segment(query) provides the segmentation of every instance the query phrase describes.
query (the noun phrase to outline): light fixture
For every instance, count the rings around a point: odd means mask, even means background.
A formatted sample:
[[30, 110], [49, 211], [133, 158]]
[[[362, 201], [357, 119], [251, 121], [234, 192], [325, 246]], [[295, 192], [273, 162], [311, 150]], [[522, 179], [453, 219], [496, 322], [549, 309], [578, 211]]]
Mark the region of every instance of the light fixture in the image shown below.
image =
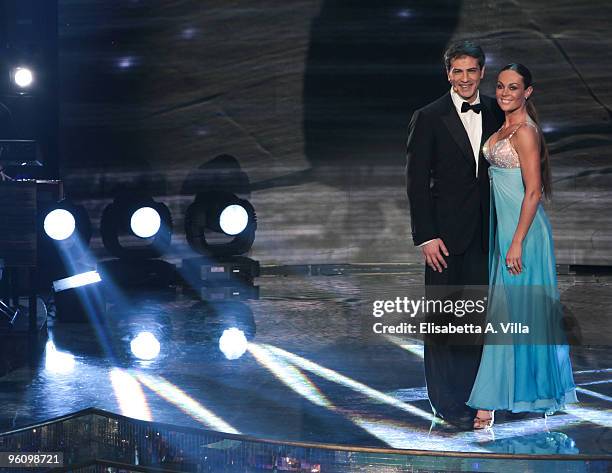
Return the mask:
[[248, 176], [241, 168], [240, 163], [234, 156], [222, 154], [205, 163], [186, 179], [184, 187], [187, 193], [195, 194], [194, 200], [187, 208], [184, 220], [185, 237], [190, 247], [201, 256], [183, 258], [180, 272], [184, 282], [204, 300], [210, 301], [255, 299], [259, 297], [258, 288], [252, 283], [260, 273], [259, 262], [247, 256], [253, 245], [257, 226], [257, 217], [253, 205], [246, 199], [251, 193], [251, 186]]
[[[118, 194], [113, 201], [104, 209], [101, 220], [100, 231], [103, 243], [108, 252], [117, 258], [103, 261], [98, 264], [98, 270], [105, 281], [122, 288], [173, 289], [175, 278], [175, 266], [159, 258], [170, 248], [172, 236], [172, 221], [170, 211], [165, 204], [155, 201], [151, 196], [137, 192], [124, 191]], [[107, 295], [111, 296], [114, 291], [110, 291]]]
[[91, 224], [87, 211], [83, 206], [75, 204], [66, 198], [58, 202], [50, 204], [42, 208], [39, 217], [39, 235], [49, 244], [66, 248], [72, 246], [79, 240], [83, 245], [87, 245], [91, 237]]
[[231, 204], [224, 208], [220, 214], [219, 219], [219, 224], [222, 231], [228, 235], [234, 236], [244, 231], [248, 224], [249, 220], [249, 216], [247, 210], [242, 205], [236, 204]]
[[157, 234], [161, 226], [161, 218], [158, 211], [151, 207], [142, 207], [134, 211], [130, 219], [130, 228], [135, 235], [141, 238], [150, 238]]
[[72, 213], [65, 209], [61, 208], [53, 209], [44, 217], [43, 226], [46, 234], [54, 240], [63, 241], [70, 237], [74, 232], [76, 228], [76, 221]]
[[75, 204], [66, 199], [39, 207], [37, 218], [37, 262], [39, 283], [47, 290], [52, 281], [64, 278], [85, 271], [85, 267], [89, 267], [87, 260], [89, 243], [92, 233], [90, 220], [87, 211], [83, 206]]
[[253, 207], [247, 200], [239, 198], [235, 194], [225, 191], [215, 190], [198, 193], [192, 204], [188, 207], [185, 217], [185, 232], [188, 243], [197, 252], [204, 255], [227, 256], [241, 255], [249, 251], [254, 241], [257, 224], [256, 214]]
[[172, 222], [170, 212], [166, 205], [155, 201], [152, 197], [137, 193], [125, 192], [117, 196], [112, 203], [107, 206], [103, 212], [100, 229], [104, 246], [110, 253], [119, 258], [140, 260], [159, 257], [170, 247], [172, 232]]
[[29, 68], [25, 67], [16, 67], [13, 71], [12, 77], [15, 84], [19, 87], [23, 89], [27, 88], [31, 86], [34, 80], [33, 72]]

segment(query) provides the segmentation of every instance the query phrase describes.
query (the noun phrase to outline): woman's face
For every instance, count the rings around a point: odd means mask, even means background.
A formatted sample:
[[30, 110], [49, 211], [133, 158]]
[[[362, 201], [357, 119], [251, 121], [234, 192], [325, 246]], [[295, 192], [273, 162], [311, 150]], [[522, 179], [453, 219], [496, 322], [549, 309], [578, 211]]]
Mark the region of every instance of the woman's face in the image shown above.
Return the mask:
[[511, 70], [504, 70], [498, 76], [496, 91], [496, 95], [497, 103], [504, 112], [511, 112], [524, 106], [527, 98], [531, 95], [533, 88], [530, 86], [525, 89], [523, 77], [515, 71]]

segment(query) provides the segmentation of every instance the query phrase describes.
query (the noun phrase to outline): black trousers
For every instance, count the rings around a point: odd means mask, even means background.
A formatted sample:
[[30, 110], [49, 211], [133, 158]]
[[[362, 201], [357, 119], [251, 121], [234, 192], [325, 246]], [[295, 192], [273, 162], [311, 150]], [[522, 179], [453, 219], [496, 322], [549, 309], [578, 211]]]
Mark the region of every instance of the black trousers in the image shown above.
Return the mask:
[[[481, 344], [455, 345], [439, 342], [432, 343], [426, 339], [424, 353], [425, 374], [429, 399], [434, 413], [439, 416], [448, 420], [475, 415], [475, 411], [464, 404], [469, 397], [479, 366], [482, 349]], [[483, 247], [480, 227], [476, 232], [470, 244], [464, 253], [445, 257], [448, 266], [439, 274], [426, 265], [425, 278], [426, 292], [440, 293], [440, 288], [431, 286], [486, 286], [488, 282], [488, 254]]]

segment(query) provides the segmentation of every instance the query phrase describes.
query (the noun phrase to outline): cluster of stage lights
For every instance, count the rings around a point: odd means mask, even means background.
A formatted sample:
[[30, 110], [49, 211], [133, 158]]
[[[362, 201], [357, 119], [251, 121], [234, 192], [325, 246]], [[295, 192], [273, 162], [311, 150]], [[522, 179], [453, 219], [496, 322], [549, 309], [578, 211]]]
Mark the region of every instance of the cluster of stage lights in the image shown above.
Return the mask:
[[[103, 215], [102, 226], [111, 227], [120, 227], [126, 216], [129, 223], [129, 232], [141, 239], [155, 238], [165, 226], [171, 226], [169, 211], [165, 205], [155, 202], [149, 198], [132, 200], [128, 198], [110, 205], [107, 210], [113, 205], [112, 212], [107, 213], [107, 219]], [[202, 219], [197, 215], [189, 221], [200, 227], [206, 226], [232, 237], [240, 235], [252, 226], [254, 234], [255, 214], [249, 203], [232, 196], [223, 205], [223, 199], [214, 201], [215, 207], [212, 211], [203, 206], [201, 201], [197, 201], [197, 205], [193, 204], [196, 209], [204, 207], [203, 212], [206, 216]], [[54, 241], [60, 242], [68, 240], [79, 230], [79, 218], [68, 204], [49, 210], [43, 218], [43, 226], [45, 234]], [[115, 236], [122, 228], [102, 228], [103, 237], [108, 234]], [[189, 239], [197, 240], [203, 237], [202, 231], [190, 232], [188, 227]], [[107, 245], [108, 241], [112, 240], [112, 236], [108, 238], [103, 238], [108, 250], [113, 254], [116, 244]], [[142, 201], [142, 205], [138, 205], [138, 200]], [[201, 247], [207, 245], [197, 245]]]
[[[105, 209], [101, 219], [100, 231], [104, 245], [109, 252], [132, 267], [137, 266], [133, 262], [161, 256], [170, 246], [172, 231], [172, 221], [169, 209], [163, 204], [141, 194], [125, 193], [117, 196]], [[254, 209], [247, 201], [225, 192], [207, 192], [199, 194], [187, 211], [185, 232], [188, 240], [195, 251], [205, 255], [233, 255], [248, 251], [253, 243], [256, 221]], [[91, 228], [88, 215], [84, 208], [64, 200], [46, 209], [41, 216], [39, 234], [44, 236], [42, 244], [49, 246], [53, 251], [43, 251], [44, 255], [55, 251], [65, 259], [71, 259], [76, 252], [86, 246], [91, 235]], [[247, 351], [248, 341], [244, 331], [228, 324], [218, 336], [219, 350], [230, 360], [238, 359]], [[134, 336], [130, 342], [130, 348], [134, 357], [142, 361], [152, 361], [159, 357], [161, 350], [160, 341], [152, 332], [142, 331]], [[89, 287], [106, 279], [106, 272], [89, 271], [54, 280], [53, 287], [56, 294], [72, 289]], [[205, 232], [227, 235], [223, 243], [207, 241]], [[130, 235], [141, 241], [135, 244], [125, 240]]]

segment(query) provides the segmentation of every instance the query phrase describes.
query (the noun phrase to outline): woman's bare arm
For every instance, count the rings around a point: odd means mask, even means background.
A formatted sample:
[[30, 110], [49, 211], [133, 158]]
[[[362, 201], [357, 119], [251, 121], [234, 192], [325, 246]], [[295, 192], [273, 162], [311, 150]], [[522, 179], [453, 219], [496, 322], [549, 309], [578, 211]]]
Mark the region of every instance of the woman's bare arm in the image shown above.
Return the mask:
[[514, 275], [522, 272], [522, 243], [526, 236], [535, 216], [542, 193], [542, 187], [540, 163], [540, 138], [538, 132], [532, 126], [521, 126], [512, 138], [513, 144], [519, 156], [522, 177], [525, 189], [519, 220], [513, 238], [511, 246], [506, 257], [506, 265], [515, 266], [516, 271], [510, 270]]

